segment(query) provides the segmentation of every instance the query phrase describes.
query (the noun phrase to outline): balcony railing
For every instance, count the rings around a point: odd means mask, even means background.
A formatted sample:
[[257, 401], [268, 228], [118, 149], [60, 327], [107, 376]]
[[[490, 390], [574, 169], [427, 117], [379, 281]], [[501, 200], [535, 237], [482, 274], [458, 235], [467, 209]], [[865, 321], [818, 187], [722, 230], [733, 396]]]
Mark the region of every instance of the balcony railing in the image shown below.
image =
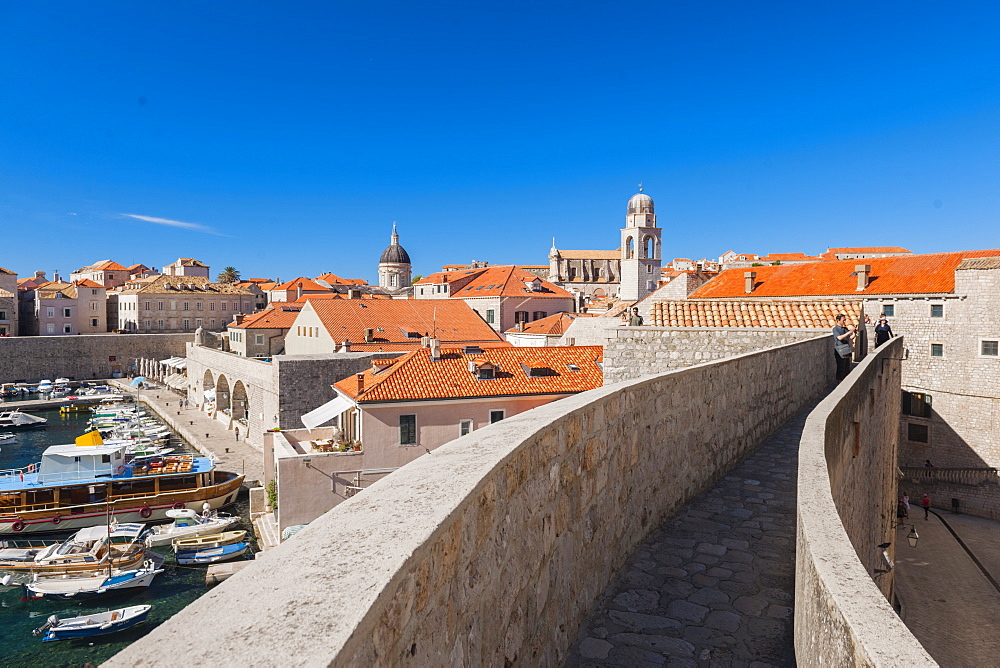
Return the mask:
[[1000, 483], [1000, 474], [996, 468], [958, 467], [901, 467], [903, 479], [918, 483], [928, 483], [941, 482], [966, 485], [978, 485], [992, 483]]

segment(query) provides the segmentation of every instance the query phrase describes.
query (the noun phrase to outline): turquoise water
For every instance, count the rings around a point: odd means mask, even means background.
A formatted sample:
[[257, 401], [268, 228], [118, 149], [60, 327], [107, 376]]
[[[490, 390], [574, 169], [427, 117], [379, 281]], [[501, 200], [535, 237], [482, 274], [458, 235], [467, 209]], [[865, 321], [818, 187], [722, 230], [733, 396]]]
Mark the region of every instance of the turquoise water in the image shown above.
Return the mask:
[[[204, 581], [206, 566], [177, 566], [169, 547], [162, 547], [155, 550], [165, 557], [164, 572], [157, 576], [149, 590], [108, 599], [75, 603], [42, 601], [21, 602], [21, 587], [0, 587], [0, 667], [54, 666], [74, 666], [78, 668], [87, 662], [99, 664], [145, 634], [206, 592]], [[40, 637], [32, 637], [31, 631], [43, 625], [49, 616], [72, 617], [134, 605], [148, 604], [153, 606], [146, 624], [127, 631], [98, 638], [42, 643]], [[38, 460], [42, 451], [50, 445], [68, 443], [85, 431], [88, 414], [59, 415], [57, 410], [28, 412], [49, 419], [48, 428], [17, 432], [18, 443], [0, 445], [0, 469], [19, 467]], [[244, 497], [227, 511], [248, 517], [248, 505]], [[247, 529], [252, 536], [252, 527], [245, 520], [232, 529]], [[190, 450], [183, 442], [173, 437], [170, 445]], [[64, 537], [70, 534], [62, 533], [51, 537]]]

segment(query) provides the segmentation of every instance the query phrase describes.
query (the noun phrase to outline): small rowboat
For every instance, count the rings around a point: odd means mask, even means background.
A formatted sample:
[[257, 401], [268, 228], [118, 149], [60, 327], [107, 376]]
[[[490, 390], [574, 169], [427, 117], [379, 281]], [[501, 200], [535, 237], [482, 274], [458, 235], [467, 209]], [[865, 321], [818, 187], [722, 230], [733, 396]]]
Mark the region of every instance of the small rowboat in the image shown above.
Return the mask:
[[183, 552], [194, 551], [225, 546], [235, 543], [243, 542], [246, 535], [246, 530], [240, 530], [236, 531], [228, 531], [216, 534], [202, 536], [198, 537], [177, 539], [173, 540], [172, 544], [174, 552]]
[[62, 619], [55, 615], [49, 617], [46, 624], [32, 633], [36, 636], [44, 634], [42, 641], [47, 642], [104, 635], [132, 628], [145, 622], [151, 609], [151, 605], [142, 605], [72, 618]]
[[242, 542], [213, 548], [177, 552], [176, 556], [178, 564], [208, 564], [231, 560], [243, 555], [249, 547], [249, 543]]

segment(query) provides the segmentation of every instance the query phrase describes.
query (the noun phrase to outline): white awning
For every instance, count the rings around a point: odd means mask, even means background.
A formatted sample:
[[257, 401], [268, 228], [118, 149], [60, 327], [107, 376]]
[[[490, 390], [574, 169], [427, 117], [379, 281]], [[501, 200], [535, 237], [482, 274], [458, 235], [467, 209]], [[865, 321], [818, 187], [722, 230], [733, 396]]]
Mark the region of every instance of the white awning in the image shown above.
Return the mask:
[[301, 416], [301, 421], [307, 429], [313, 429], [325, 423], [349, 409], [353, 408], [356, 405], [348, 399], [338, 395], [336, 398]]
[[204, 390], [203, 394], [206, 401], [216, 401], [216, 392], [215, 388], [212, 388]]
[[176, 369], [181, 370], [186, 369], [187, 364], [187, 360], [185, 359], [180, 360], [182, 361], [177, 362], [174, 366]]
[[185, 358], [178, 357], [174, 356], [164, 360], [162, 360], [158, 363], [171, 367], [174, 367], [179, 362], [185, 359]]

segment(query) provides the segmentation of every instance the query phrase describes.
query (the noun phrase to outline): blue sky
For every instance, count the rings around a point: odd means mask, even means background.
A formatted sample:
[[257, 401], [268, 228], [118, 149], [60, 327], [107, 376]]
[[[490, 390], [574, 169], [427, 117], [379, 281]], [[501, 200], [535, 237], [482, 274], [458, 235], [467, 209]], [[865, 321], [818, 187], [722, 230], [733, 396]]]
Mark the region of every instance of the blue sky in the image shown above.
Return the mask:
[[474, 259], [500, 263], [545, 263], [551, 236], [564, 248], [616, 248], [626, 202], [641, 181], [656, 201], [666, 257], [714, 257], [725, 251], [818, 253], [830, 246], [901, 245], [918, 252], [1000, 247], [1000, 40], [1000, 6], [995, 3], [860, 3], [821, 7], [813, 3], [673, 2], [631, 7], [581, 3], [174, 3], [3, 3], [0, 19], [0, 264], [25, 276], [36, 269], [68, 271], [101, 259], [160, 266], [180, 256], [196, 257], [218, 269], [233, 264], [246, 276], [290, 278], [327, 272], [373, 280], [394, 219], [418, 274]]

